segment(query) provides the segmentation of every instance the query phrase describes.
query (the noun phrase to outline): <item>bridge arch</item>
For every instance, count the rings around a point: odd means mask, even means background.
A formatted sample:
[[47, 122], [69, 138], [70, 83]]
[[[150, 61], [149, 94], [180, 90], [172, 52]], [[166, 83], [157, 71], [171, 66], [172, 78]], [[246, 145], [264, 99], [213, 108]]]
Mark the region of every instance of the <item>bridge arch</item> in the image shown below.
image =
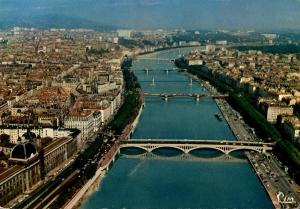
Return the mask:
[[134, 145], [129, 145], [131, 146], [122, 146], [121, 145], [120, 150], [125, 149], [132, 148], [141, 150], [145, 152], [148, 152], [148, 149], [146, 147]]
[[187, 153], [185, 152], [187, 151], [182, 148], [178, 146], [168, 146], [162, 145], [164, 146], [158, 146], [152, 149], [151, 152], [156, 151], [154, 150], [165, 149], [163, 148], [171, 149], [169, 148], [180, 151], [183, 153]]
[[226, 154], [226, 153], [223, 149], [216, 147], [204, 146], [200, 146], [202, 147], [195, 147], [188, 150], [188, 153], [192, 152], [191, 151], [204, 149], [211, 150], [216, 150], [221, 152], [222, 153]]
[[260, 152], [264, 150], [262, 149], [255, 148], [249, 147], [242, 147], [238, 148], [234, 148], [227, 151], [227, 154], [229, 154], [235, 151], [253, 151]]

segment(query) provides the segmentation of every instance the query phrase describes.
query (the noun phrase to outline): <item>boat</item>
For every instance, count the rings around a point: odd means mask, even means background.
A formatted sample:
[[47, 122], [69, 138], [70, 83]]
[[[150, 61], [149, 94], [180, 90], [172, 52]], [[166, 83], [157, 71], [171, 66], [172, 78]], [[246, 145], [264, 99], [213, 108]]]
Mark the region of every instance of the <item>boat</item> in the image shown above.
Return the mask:
[[218, 113], [216, 113], [215, 116], [219, 121], [222, 121], [222, 118], [220, 114]]

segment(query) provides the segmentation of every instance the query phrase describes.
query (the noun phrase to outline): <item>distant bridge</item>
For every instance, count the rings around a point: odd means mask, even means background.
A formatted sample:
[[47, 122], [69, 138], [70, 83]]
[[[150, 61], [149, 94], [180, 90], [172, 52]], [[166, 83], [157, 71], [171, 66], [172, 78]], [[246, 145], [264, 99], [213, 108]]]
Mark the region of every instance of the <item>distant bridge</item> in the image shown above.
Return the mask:
[[179, 150], [184, 153], [188, 153], [194, 150], [203, 149], [213, 149], [218, 150], [224, 153], [224, 154], [228, 154], [234, 151], [239, 150], [245, 150], [254, 151], [262, 153], [272, 150], [274, 144], [272, 143], [253, 142], [243, 141], [228, 141], [224, 140], [220, 141], [210, 140], [183, 140], [157, 139], [153, 140], [149, 139], [133, 139], [135, 140], [121, 141], [120, 144], [120, 148], [138, 148], [146, 151], [147, 152], [151, 152], [157, 149], [164, 148], [171, 148]]
[[227, 95], [229, 94], [205, 94], [187, 93], [145, 93], [147, 92], [143, 93], [143, 96], [158, 96], [166, 100], [167, 100], [172, 97], [192, 97], [196, 99], [197, 101], [201, 99], [199, 98], [210, 97], [211, 97], [215, 99], [223, 99], [229, 96]]
[[147, 68], [143, 69], [135, 69], [132, 71], [144, 71], [147, 75], [149, 72], [156, 71], [154, 72], [161, 71], [168, 73], [171, 72], [175, 72], [179, 69], [175, 68], [168, 69], [170, 68], [164, 69], [150, 69]]
[[175, 60], [165, 58], [161, 58], [149, 57], [139, 57], [138, 60], [146, 60], [161, 61], [173, 61]]

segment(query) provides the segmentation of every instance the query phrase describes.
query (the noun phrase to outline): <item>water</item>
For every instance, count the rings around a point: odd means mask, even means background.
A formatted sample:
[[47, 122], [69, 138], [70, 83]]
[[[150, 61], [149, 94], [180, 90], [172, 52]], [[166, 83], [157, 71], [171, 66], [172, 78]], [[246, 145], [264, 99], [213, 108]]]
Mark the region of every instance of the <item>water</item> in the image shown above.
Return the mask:
[[[206, 150], [194, 152], [190, 155], [181, 155], [173, 150], [158, 150], [153, 154], [144, 154], [131, 150], [123, 150], [123, 153], [113, 166], [98, 188], [81, 208], [86, 209], [111, 208], [221, 208], [273, 208], [270, 200], [248, 162], [240, 153], [234, 153], [235, 156], [229, 159], [226, 155]], [[167, 101], [154, 97], [146, 98], [146, 106], [141, 116], [140, 121], [132, 138], [137, 139], [187, 139], [236, 140], [226, 123], [218, 121], [213, 114], [220, 112], [213, 100], [209, 98], [202, 99], [198, 102], [192, 98], [171, 98]], [[197, 93], [208, 93], [201, 85], [194, 81], [190, 86], [190, 80], [180, 73], [174, 71], [167, 73], [163, 70], [167, 68], [172, 69], [174, 65], [168, 61], [139, 60], [135, 62], [133, 68], [140, 81], [145, 92], [167, 92], [178, 93], [182, 92]], [[176, 58], [178, 54], [191, 49], [177, 49], [144, 56], [148, 58], [158, 57], [162, 58]], [[142, 70], [146, 68], [154, 70], [147, 73]], [[154, 86], [152, 81], [154, 77]]]

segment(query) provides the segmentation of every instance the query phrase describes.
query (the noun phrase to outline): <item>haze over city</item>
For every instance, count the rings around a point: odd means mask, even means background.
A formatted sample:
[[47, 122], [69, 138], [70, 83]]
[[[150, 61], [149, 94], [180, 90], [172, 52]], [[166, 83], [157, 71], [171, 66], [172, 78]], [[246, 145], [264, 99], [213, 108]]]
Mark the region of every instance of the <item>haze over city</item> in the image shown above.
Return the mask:
[[[209, 29], [266, 30], [300, 30], [300, 0], [100, 0], [67, 0], [63, 1], [57, 0], [0, 0], [0, 25], [10, 25], [22, 23], [24, 24], [42, 26], [41, 23], [46, 23], [53, 26], [62, 26], [71, 24], [75, 26], [73, 21], [77, 21], [86, 22], [87, 27], [92, 22], [98, 25], [102, 25], [121, 28], [138, 29], [155, 29], [159, 28], [168, 29], [180, 28], [191, 29]], [[61, 17], [65, 21], [57, 21]]]

